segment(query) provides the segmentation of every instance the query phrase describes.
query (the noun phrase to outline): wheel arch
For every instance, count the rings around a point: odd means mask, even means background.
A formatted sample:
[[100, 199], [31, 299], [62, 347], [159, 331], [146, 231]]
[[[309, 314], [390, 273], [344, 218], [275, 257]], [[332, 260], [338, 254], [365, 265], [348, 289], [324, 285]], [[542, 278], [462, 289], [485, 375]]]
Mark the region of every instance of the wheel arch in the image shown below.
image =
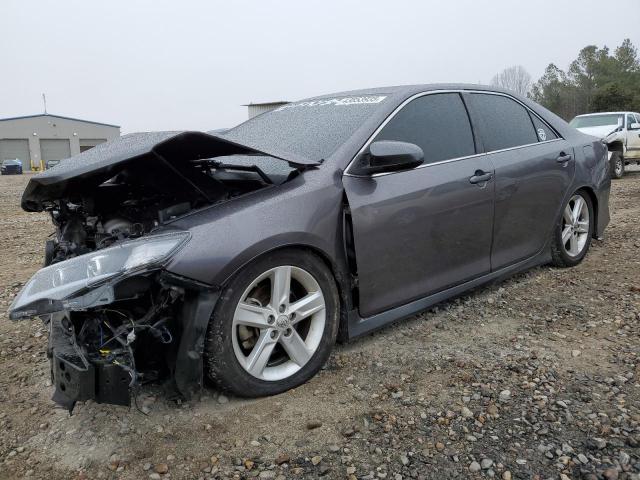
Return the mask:
[[345, 261], [341, 258], [334, 258], [325, 250], [316, 245], [309, 243], [296, 242], [278, 245], [264, 250], [245, 261], [236, 268], [221, 282], [220, 287], [224, 288], [235, 275], [244, 268], [254, 262], [266, 256], [279, 251], [285, 251], [297, 250], [312, 254], [319, 258], [328, 268], [334, 280], [338, 290], [340, 314], [338, 336], [338, 341], [343, 342], [347, 340], [348, 314], [352, 302], [351, 297], [351, 285], [349, 272]]
[[624, 146], [622, 142], [623, 141], [617, 140], [607, 144], [607, 146], [608, 150], [614, 152], [619, 152], [624, 155]]
[[593, 223], [594, 226], [593, 231], [592, 238], [598, 238], [598, 234], [597, 230], [599, 217], [599, 204], [597, 196], [594, 189], [588, 185], [584, 185], [576, 189], [575, 192], [584, 191], [589, 197], [591, 201], [593, 209], [594, 216]]

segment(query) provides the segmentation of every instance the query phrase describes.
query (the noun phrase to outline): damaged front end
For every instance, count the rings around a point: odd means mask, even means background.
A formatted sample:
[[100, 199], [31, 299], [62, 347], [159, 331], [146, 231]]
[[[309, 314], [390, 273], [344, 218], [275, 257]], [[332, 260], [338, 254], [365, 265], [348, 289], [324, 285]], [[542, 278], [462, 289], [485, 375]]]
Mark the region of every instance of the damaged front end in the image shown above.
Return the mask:
[[143, 383], [164, 379], [171, 392], [188, 399], [201, 390], [203, 345], [207, 326], [218, 296], [218, 287], [171, 274], [165, 267], [172, 257], [189, 243], [191, 233], [171, 227], [173, 220], [200, 210], [285, 181], [295, 175], [300, 167], [294, 160], [283, 161], [280, 173], [269, 176], [253, 163], [253, 158], [284, 158], [211, 135], [195, 132], [158, 132], [146, 134], [133, 134], [94, 148], [32, 178], [22, 198], [22, 206], [26, 211], [48, 211], [57, 230], [45, 247], [45, 266], [27, 282], [10, 307], [10, 319], [40, 317], [48, 324], [52, 382], [55, 387], [54, 400], [71, 411], [77, 401], [93, 400], [99, 403], [129, 405], [132, 392]]
[[51, 367], [51, 381], [55, 388], [53, 400], [71, 412], [77, 401], [93, 400], [99, 403], [129, 406], [131, 396], [140, 385], [164, 379], [169, 380], [164, 384], [169, 395], [189, 399], [202, 388], [201, 358], [204, 335], [217, 296], [216, 292], [205, 289], [187, 290], [181, 285], [183, 281], [156, 273], [150, 277], [132, 277], [117, 286], [113, 305], [81, 311], [62, 311], [44, 317], [49, 326], [49, 340], [47, 352]]
[[49, 325], [48, 357], [51, 361], [51, 376], [55, 391], [53, 400], [71, 410], [77, 401], [94, 400], [99, 403], [129, 405], [131, 391], [141, 384], [166, 378], [174, 381], [167, 383], [176, 394], [189, 398], [201, 385], [197, 365], [192, 364], [192, 358], [201, 356], [201, 343], [217, 295], [215, 289], [167, 273], [162, 267], [190, 238], [187, 232], [171, 232], [129, 241], [45, 267], [34, 275], [13, 302], [9, 313], [12, 319], [39, 316]]

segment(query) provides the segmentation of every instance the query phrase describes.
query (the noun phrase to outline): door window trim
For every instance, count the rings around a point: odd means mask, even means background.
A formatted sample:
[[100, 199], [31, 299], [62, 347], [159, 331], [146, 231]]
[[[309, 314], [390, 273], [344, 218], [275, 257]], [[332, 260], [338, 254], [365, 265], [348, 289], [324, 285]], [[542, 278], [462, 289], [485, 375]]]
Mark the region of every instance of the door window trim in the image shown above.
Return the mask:
[[[500, 92], [477, 90], [454, 89], [452, 90], [446, 89], [444, 90], [435, 90], [417, 93], [406, 99], [391, 112], [369, 137], [364, 144], [353, 157], [345, 169], [343, 176], [359, 178], [372, 178], [406, 172], [443, 164], [485, 156], [491, 154], [514, 150], [564, 140], [562, 136], [535, 112], [513, 96]], [[464, 98], [464, 93], [476, 93], [503, 96], [517, 102], [531, 114], [536, 116], [539, 120], [549, 127], [552, 131], [556, 133], [557, 138], [545, 141], [540, 141], [524, 145], [520, 145], [503, 149], [481, 152], [471, 155], [449, 159], [439, 161], [420, 165], [410, 170], [376, 173], [367, 175], [350, 173], [351, 167], [359, 156], [362, 155], [380, 132], [407, 104], [418, 98], [429, 95], [440, 94], [444, 93], [458, 93], [461, 97], [468, 116], [475, 142], [477, 134], [474, 128], [474, 124]]]

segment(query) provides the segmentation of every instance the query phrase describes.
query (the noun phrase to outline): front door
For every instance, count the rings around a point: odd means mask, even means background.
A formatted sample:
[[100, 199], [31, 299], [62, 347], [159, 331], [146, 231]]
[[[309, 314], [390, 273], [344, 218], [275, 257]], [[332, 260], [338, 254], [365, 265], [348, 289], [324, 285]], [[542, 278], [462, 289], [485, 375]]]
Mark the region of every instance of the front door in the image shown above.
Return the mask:
[[351, 212], [359, 283], [360, 315], [366, 317], [439, 291], [490, 272], [490, 258], [494, 203], [493, 166], [487, 156], [477, 155], [468, 115], [460, 95], [456, 93], [439, 93], [418, 97], [402, 108], [380, 131], [373, 140], [395, 140], [413, 143], [424, 149], [425, 164], [409, 171], [363, 176], [344, 175], [343, 181]]

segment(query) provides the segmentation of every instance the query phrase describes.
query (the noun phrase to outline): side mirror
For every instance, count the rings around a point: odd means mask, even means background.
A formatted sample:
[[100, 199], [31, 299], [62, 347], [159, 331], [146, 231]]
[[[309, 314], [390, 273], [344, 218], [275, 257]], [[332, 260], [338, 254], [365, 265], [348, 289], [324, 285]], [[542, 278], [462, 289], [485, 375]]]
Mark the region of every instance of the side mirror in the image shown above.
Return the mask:
[[397, 171], [411, 169], [422, 164], [424, 160], [424, 154], [422, 149], [417, 145], [407, 142], [384, 140], [380, 140], [370, 144], [368, 153], [363, 156], [360, 166], [358, 170], [362, 173], [370, 174]]
[[640, 130], [640, 123], [636, 123], [638, 122], [634, 123], [631, 123], [629, 127], [629, 130]]

